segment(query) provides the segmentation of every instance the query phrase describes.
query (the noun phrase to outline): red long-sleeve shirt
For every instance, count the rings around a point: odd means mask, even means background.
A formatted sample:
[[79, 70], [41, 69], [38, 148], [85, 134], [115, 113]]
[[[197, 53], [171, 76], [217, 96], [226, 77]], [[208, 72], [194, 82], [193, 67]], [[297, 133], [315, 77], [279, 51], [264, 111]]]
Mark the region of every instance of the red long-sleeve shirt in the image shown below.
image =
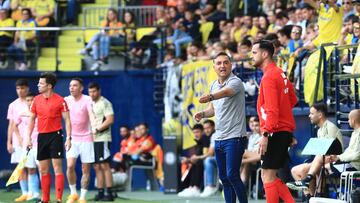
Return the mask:
[[257, 111], [259, 116], [260, 122], [260, 128], [262, 132], [267, 132], [272, 133], [276, 132], [283, 131], [293, 132], [295, 128], [295, 123], [294, 118], [292, 112], [292, 108], [296, 105], [297, 101], [293, 86], [281, 69], [276, 66], [275, 63], [270, 63], [265, 68], [263, 77], [261, 81], [260, 86], [259, 94], [257, 104]]

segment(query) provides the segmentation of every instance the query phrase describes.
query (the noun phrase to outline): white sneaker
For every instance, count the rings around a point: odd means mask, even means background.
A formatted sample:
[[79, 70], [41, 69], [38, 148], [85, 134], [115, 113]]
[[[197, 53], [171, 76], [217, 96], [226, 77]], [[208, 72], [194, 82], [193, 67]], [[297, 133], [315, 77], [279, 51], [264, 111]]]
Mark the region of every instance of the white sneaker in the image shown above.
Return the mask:
[[27, 67], [25, 63], [21, 63], [18, 69], [18, 70], [22, 71], [27, 70]]
[[103, 64], [101, 61], [99, 61], [95, 62], [91, 67], [90, 70], [93, 71], [99, 70], [100, 68]]
[[200, 190], [197, 188], [193, 187], [183, 193], [181, 197], [199, 197], [200, 195]]
[[200, 195], [200, 197], [208, 197], [213, 195], [217, 192], [217, 188], [216, 187], [206, 186], [204, 190]]
[[87, 50], [85, 49], [81, 49], [78, 53], [81, 55], [86, 55], [87, 54]]
[[177, 194], [177, 196], [181, 197], [185, 197], [184, 194], [188, 193], [189, 190], [191, 190], [190, 186], [189, 188], [186, 188]]

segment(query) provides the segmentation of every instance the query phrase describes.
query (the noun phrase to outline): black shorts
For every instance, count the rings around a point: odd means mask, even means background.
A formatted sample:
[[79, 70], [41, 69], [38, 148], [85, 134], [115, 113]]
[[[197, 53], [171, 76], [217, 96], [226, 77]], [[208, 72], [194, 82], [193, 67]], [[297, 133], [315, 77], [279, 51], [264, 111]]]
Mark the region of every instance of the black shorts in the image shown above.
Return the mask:
[[111, 142], [94, 142], [95, 160], [94, 164], [95, 163], [99, 163], [110, 162], [111, 160], [110, 148]]
[[62, 129], [58, 131], [47, 133], [39, 133], [38, 137], [37, 160], [42, 161], [40, 160], [55, 159], [64, 158], [64, 153], [63, 136]]
[[268, 143], [267, 150], [266, 154], [261, 156], [261, 160], [262, 162], [261, 167], [264, 169], [278, 169], [282, 168], [288, 159], [289, 158], [288, 149], [292, 141], [293, 135], [291, 132], [281, 131], [280, 132], [276, 132], [272, 134], [273, 135], [268, 137]]

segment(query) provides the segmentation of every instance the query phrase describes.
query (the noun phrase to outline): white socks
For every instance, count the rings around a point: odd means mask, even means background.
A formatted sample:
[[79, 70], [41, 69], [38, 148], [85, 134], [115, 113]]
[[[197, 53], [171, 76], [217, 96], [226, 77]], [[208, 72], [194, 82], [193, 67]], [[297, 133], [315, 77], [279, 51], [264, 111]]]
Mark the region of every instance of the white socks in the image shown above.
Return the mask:
[[70, 194], [77, 194], [76, 188], [76, 184], [72, 185], [69, 185], [70, 190]]
[[81, 189], [80, 198], [81, 199], [85, 199], [86, 194], [88, 190], [85, 189]]

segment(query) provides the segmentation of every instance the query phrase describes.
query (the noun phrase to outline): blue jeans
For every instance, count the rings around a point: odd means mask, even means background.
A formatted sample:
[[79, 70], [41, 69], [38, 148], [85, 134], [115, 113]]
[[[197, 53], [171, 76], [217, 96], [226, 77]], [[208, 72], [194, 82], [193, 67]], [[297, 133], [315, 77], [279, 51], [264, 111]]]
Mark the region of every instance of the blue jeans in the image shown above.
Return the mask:
[[246, 146], [246, 137], [240, 138], [234, 138], [226, 140], [215, 140], [215, 155], [218, 166], [219, 172], [219, 177], [222, 182], [224, 190], [224, 194], [226, 203], [236, 203], [236, 195], [238, 198], [240, 203], [248, 203], [246, 194], [245, 187], [240, 178], [240, 167], [242, 159], [243, 154]]
[[216, 179], [215, 181], [216, 174], [214, 173], [217, 173], [216, 166], [217, 168], [216, 160], [214, 156], [210, 156], [212, 157], [207, 157], [204, 161], [204, 186], [216, 186]]

